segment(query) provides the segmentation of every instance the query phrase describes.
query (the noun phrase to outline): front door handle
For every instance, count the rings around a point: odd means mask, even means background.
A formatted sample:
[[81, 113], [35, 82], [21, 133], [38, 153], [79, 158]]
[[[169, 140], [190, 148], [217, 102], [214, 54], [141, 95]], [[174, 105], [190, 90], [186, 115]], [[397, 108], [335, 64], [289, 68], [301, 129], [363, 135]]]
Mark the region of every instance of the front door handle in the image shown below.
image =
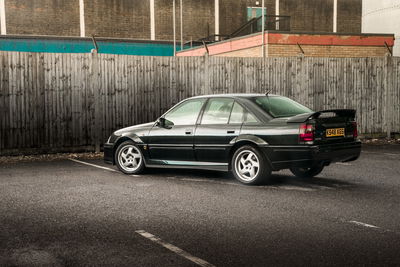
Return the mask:
[[190, 129], [188, 130], [189, 129], [185, 130], [185, 134], [188, 135], [192, 134], [192, 131]]
[[227, 133], [230, 134], [234, 134], [236, 132], [233, 130], [228, 130]]

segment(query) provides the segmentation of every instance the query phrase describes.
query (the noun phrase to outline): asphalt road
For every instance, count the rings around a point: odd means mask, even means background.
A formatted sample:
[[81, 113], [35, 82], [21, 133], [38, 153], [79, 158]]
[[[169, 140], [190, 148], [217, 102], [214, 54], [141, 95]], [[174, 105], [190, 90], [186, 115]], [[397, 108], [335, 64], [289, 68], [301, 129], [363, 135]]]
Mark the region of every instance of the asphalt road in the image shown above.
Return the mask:
[[[287, 171], [276, 173], [274, 185], [253, 187], [240, 185], [229, 175], [217, 172], [172, 170], [153, 170], [142, 176], [127, 176], [115, 171], [68, 160], [49, 162], [37, 162], [0, 165], [0, 266], [9, 266], [195, 266], [327, 266], [381, 266], [400, 266], [400, 146], [383, 147], [365, 147], [360, 161], [344, 164], [335, 164], [329, 167], [317, 178], [310, 180], [297, 179]], [[84, 161], [99, 166], [110, 167], [99, 160]]]

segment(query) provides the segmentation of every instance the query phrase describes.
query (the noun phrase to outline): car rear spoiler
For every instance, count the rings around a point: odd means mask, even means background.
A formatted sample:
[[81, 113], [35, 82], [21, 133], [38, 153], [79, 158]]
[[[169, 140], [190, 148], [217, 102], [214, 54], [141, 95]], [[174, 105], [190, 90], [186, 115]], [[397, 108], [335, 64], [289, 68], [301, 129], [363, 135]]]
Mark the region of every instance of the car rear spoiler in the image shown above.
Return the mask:
[[320, 111], [312, 113], [308, 113], [302, 114], [289, 118], [287, 122], [290, 123], [300, 123], [308, 121], [310, 119], [317, 119], [322, 115], [327, 114], [325, 115], [334, 114], [333, 118], [334, 117], [345, 117], [354, 120], [356, 115], [356, 110], [352, 109], [337, 109], [335, 110], [328, 110]]

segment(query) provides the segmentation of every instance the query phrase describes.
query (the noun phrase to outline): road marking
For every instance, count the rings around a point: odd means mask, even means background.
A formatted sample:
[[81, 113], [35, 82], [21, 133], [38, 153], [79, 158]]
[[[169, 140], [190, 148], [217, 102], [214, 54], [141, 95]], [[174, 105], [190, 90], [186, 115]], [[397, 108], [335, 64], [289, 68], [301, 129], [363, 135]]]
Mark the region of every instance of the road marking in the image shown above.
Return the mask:
[[[317, 189], [333, 189], [328, 187], [322, 186], [316, 186], [313, 188], [297, 186], [288, 185], [272, 186], [274, 185], [270, 186], [258, 186], [258, 188], [278, 189], [292, 191], [300, 191], [307, 192], [314, 191]], [[203, 179], [189, 178], [180, 178], [175, 176], [173, 177], [166, 177], [163, 179], [174, 180], [187, 181], [192, 182], [209, 183], [225, 185], [240, 186], [247, 186], [239, 183], [227, 182], [212, 180]], [[114, 169], [86, 162], [74, 159], [68, 159], [70, 160], [77, 163], [105, 170], [119, 173], [119, 171]], [[128, 176], [136, 177], [140, 177], [140, 175], [130, 175]]]
[[143, 230], [137, 230], [136, 233], [158, 244], [175, 253], [180, 256], [185, 258], [191, 261], [200, 266], [210, 267], [214, 266], [206, 261], [194, 256], [183, 250], [171, 244], [166, 242], [155, 236]]
[[349, 223], [350, 223], [366, 227], [371, 228], [379, 229], [380, 227], [375, 226], [370, 224], [362, 223], [364, 222], [353, 221], [349, 221]]
[[338, 165], [351, 166], [351, 164], [349, 163], [342, 162], [338, 162], [334, 164]]
[[99, 165], [93, 164], [78, 160], [74, 159], [68, 159], [74, 162], [86, 165], [93, 167], [94, 167], [110, 171], [117, 172], [119, 171], [116, 170], [111, 168], [105, 167]]

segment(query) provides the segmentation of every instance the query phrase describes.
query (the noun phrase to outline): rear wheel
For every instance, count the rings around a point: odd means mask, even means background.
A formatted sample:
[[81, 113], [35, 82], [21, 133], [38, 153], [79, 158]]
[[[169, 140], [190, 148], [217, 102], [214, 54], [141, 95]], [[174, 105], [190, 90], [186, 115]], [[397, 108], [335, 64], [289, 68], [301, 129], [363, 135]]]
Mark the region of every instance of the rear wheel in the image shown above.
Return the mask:
[[143, 155], [139, 148], [131, 141], [127, 141], [120, 144], [117, 149], [115, 155], [115, 161], [117, 166], [123, 173], [128, 174], [137, 174], [142, 173], [145, 167]]
[[290, 171], [296, 176], [300, 178], [311, 178], [319, 174], [323, 171], [324, 167], [323, 163], [317, 163], [310, 167], [294, 167], [290, 168]]
[[259, 150], [251, 146], [243, 146], [237, 150], [234, 154], [232, 158], [232, 171], [234, 175], [237, 180], [244, 184], [253, 185], [260, 184], [267, 181], [271, 174], [271, 170], [266, 159]]

